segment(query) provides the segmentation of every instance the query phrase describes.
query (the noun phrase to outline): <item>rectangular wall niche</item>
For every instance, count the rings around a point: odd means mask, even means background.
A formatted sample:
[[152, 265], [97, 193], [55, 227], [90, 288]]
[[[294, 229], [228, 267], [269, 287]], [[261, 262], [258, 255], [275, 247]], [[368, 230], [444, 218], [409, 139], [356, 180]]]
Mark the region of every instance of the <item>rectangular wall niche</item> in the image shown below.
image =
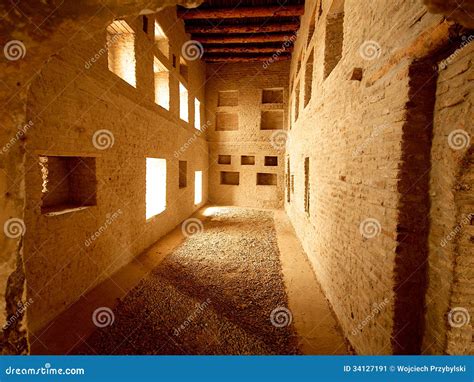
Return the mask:
[[155, 56], [154, 61], [155, 99], [155, 103], [156, 103], [167, 110], [169, 110], [170, 104], [170, 99], [169, 76], [169, 71]]
[[274, 130], [283, 129], [284, 121], [283, 122], [283, 117], [284, 115], [282, 110], [269, 110], [267, 111], [262, 111], [261, 114], [261, 130]]
[[132, 28], [123, 20], [116, 20], [107, 27], [108, 67], [110, 71], [114, 73], [132, 86], [136, 87], [136, 68], [135, 45], [135, 34]]
[[309, 157], [306, 157], [304, 163], [304, 208], [306, 213], [309, 214], [310, 208], [310, 185], [309, 181], [310, 177], [310, 170]]
[[231, 155], [218, 155], [218, 164], [223, 164], [227, 165], [231, 164]]
[[305, 71], [305, 86], [304, 103], [304, 107], [306, 107], [310, 100], [312, 95], [312, 90], [313, 72], [314, 50], [313, 48], [306, 62]]
[[256, 184], [258, 185], [262, 185], [269, 186], [277, 185], [277, 174], [267, 173], [257, 173], [257, 180]]
[[202, 201], [202, 196], [203, 182], [202, 171], [195, 171], [195, 183], [194, 204], [196, 205], [201, 203]]
[[179, 189], [187, 187], [187, 161], [179, 161]]
[[241, 158], [241, 165], [255, 165], [255, 156], [248, 156], [242, 155]]
[[183, 57], [180, 57], [180, 63], [179, 70], [182, 77], [187, 81], [188, 79], [188, 65], [186, 61]]
[[166, 208], [166, 160], [159, 158], [146, 158], [146, 219], [148, 219], [163, 212]]
[[220, 184], [223, 185], [239, 185], [239, 180], [240, 176], [239, 172], [220, 172]]
[[238, 91], [219, 91], [218, 94], [218, 106], [238, 106]]
[[264, 161], [264, 165], [267, 166], [278, 166], [278, 157], [276, 156], [265, 156]]
[[344, 15], [344, 0], [340, 1], [335, 1], [332, 5], [327, 17], [326, 24], [325, 50], [324, 55], [324, 79], [326, 79], [337, 65], [342, 58], [343, 42], [344, 35], [343, 31]]
[[59, 212], [80, 207], [96, 205], [96, 190], [97, 186], [96, 175], [96, 163], [95, 158], [91, 157], [40, 156], [39, 161], [42, 177], [42, 196], [41, 213]]
[[236, 113], [218, 112], [216, 114], [216, 131], [233, 131], [238, 130], [238, 114]]
[[262, 94], [262, 104], [272, 104], [276, 103], [278, 104], [283, 103], [283, 89], [281, 88], [278, 88], [274, 89], [263, 89]]

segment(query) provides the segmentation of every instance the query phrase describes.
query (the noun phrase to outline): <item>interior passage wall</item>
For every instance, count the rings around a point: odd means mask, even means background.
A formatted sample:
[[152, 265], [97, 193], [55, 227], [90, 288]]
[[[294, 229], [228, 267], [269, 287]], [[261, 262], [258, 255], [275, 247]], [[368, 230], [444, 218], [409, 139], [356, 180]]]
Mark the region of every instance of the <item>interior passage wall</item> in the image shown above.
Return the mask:
[[[471, 142], [473, 136], [474, 104], [474, 44], [463, 43], [456, 51], [441, 62], [437, 85], [437, 94], [435, 106], [431, 172], [430, 176], [431, 216], [429, 267], [429, 285], [427, 293], [426, 330], [424, 341], [424, 351], [431, 354], [474, 354], [473, 320], [474, 314], [474, 292], [473, 288], [474, 272], [474, 201], [473, 154]], [[474, 41], [474, 34], [466, 34], [462, 41]]]
[[[208, 132], [210, 151], [209, 198], [213, 203], [268, 208], [277, 208], [283, 206], [284, 182], [284, 156], [287, 121], [287, 109], [289, 61], [271, 63], [219, 64], [207, 65], [206, 104], [207, 119], [211, 124]], [[269, 165], [265, 163], [265, 157], [276, 157], [276, 164]], [[230, 164], [218, 159], [221, 154], [229, 156]]]
[[[424, 295], [420, 288], [413, 288], [400, 300], [400, 288], [411, 265], [410, 243], [416, 236], [416, 229], [399, 225], [401, 215], [415, 199], [410, 202], [410, 189], [402, 198], [399, 191], [411, 177], [400, 169], [409, 170], [409, 161], [420, 157], [413, 150], [418, 132], [410, 125], [418, 121], [409, 119], [409, 111], [413, 106], [410, 67], [415, 56], [421, 57], [423, 49], [435, 44], [435, 38], [422, 36], [437, 31], [437, 39], [447, 28], [441, 17], [429, 13], [419, 1], [363, 2], [352, 0], [324, 0], [307, 2], [291, 65], [290, 78], [290, 94], [291, 116], [288, 150], [289, 178], [285, 207], [311, 261], [324, 290], [336, 313], [347, 337], [359, 354], [382, 354], [420, 351], [423, 322], [415, 322], [423, 311], [423, 302], [417, 304], [417, 317], [399, 314], [410, 293], [422, 300]], [[459, 109], [452, 114], [449, 127], [453, 128], [465, 111]], [[342, 38], [340, 53], [326, 43]], [[312, 19], [316, 23], [314, 35], [308, 35]], [[342, 30], [338, 25], [341, 13], [343, 15]], [[412, 270], [424, 275], [422, 268]], [[306, 64], [314, 56], [313, 66]], [[403, 328], [412, 326], [415, 333]], [[422, 134], [428, 134], [418, 125]], [[422, 43], [424, 37], [430, 44]]]
[[[27, 310], [29, 329], [34, 333], [78, 298], [124, 265], [200, 207], [207, 200], [208, 148], [204, 135], [194, 128], [194, 98], [204, 101], [205, 67], [199, 60], [188, 62], [188, 79], [179, 74], [179, 58], [182, 44], [186, 41], [182, 21], [177, 20], [174, 7], [159, 13], [157, 18], [170, 40], [170, 53], [168, 58], [159, 52], [153, 38], [153, 17], [149, 16], [147, 33], [144, 29], [142, 17], [126, 20], [135, 35], [136, 81], [135, 88], [108, 69], [108, 52], [117, 42], [106, 40], [106, 31], [87, 40], [76, 39], [58, 54], [51, 58], [31, 87], [28, 102], [28, 116], [33, 126], [28, 132], [26, 174], [27, 201], [25, 219], [27, 230], [25, 238], [25, 261], [28, 297], [34, 301]], [[38, 156], [74, 156], [95, 158], [96, 204], [85, 209], [49, 216], [42, 211], [43, 175]], [[147, 220], [145, 216], [146, 208], [146, 157], [166, 159], [166, 210]], [[157, 56], [170, 73], [170, 112], [155, 103], [153, 58]], [[189, 95], [189, 124], [179, 118], [179, 82], [187, 87]], [[194, 205], [194, 171], [203, 171], [203, 201], [198, 205]], [[187, 187], [179, 188], [179, 160], [187, 162]]]

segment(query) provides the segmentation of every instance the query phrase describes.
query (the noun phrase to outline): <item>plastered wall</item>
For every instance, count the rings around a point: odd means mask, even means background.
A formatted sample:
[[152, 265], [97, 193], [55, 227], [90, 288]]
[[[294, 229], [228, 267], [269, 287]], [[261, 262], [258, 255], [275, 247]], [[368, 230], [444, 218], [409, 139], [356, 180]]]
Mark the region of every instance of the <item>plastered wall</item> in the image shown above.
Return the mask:
[[[209, 181], [210, 199], [213, 203], [268, 208], [279, 208], [283, 205], [284, 169], [284, 155], [285, 143], [281, 141], [281, 136], [285, 134], [287, 123], [288, 78], [289, 62], [283, 61], [264, 65], [264, 62], [219, 65], [213, 64], [207, 66], [206, 102], [206, 111], [210, 125], [208, 132], [210, 151], [210, 170]], [[282, 129], [274, 130], [261, 130], [262, 111], [283, 110], [283, 116]], [[227, 113], [238, 114], [238, 130], [220, 131], [216, 120], [216, 113]], [[262, 89], [280, 89], [283, 93], [283, 102], [262, 104]], [[219, 92], [238, 91], [238, 101], [236, 106], [219, 106]], [[239, 172], [240, 181], [238, 185], [221, 184], [220, 172]], [[276, 174], [277, 178], [276, 185], [257, 185], [257, 173], [265, 173]], [[264, 156], [278, 156], [278, 166], [264, 166]], [[241, 165], [241, 156], [255, 156], [255, 165]], [[231, 155], [231, 164], [218, 164], [218, 155]]]
[[[142, 31], [142, 17], [126, 19], [135, 32], [136, 74], [136, 89], [108, 69], [105, 31], [89, 40], [75, 42], [50, 59], [32, 85], [29, 93], [27, 114], [34, 124], [27, 141], [26, 180], [27, 200], [25, 222], [28, 228], [25, 238], [25, 265], [27, 281], [27, 295], [34, 300], [27, 312], [29, 328], [34, 333], [82, 295], [127, 263], [207, 201], [208, 148], [205, 136], [194, 129], [194, 96], [204, 102], [204, 65], [198, 60], [188, 62], [189, 68], [188, 81], [179, 76], [179, 67], [172, 67], [172, 59], [168, 60], [153, 47], [153, 36]], [[39, 155], [96, 157], [96, 206], [50, 217], [41, 212], [42, 176], [38, 160]], [[167, 162], [166, 211], [148, 220], [145, 219], [146, 157], [164, 158]], [[170, 112], [154, 103], [153, 56], [160, 57], [170, 72]], [[170, 54], [175, 54], [178, 62], [182, 44], [186, 41], [182, 22], [176, 20], [174, 7], [159, 13], [157, 19], [170, 38]], [[186, 85], [189, 93], [189, 124], [179, 119], [178, 80]], [[194, 171], [203, 171], [203, 202], [194, 206]], [[178, 160], [187, 161], [187, 188], [179, 188]], [[153, 26], [153, 18], [149, 16], [149, 28]]]

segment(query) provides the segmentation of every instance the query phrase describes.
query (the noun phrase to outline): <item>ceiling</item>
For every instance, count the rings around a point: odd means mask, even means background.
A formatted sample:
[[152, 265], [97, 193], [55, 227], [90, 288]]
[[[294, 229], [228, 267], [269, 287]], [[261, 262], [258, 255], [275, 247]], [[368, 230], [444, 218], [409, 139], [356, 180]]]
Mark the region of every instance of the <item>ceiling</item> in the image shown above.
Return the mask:
[[191, 33], [191, 39], [199, 41], [204, 47], [203, 59], [207, 62], [238, 62], [265, 61], [270, 59], [279, 60], [286, 60], [291, 58], [292, 44], [296, 38], [295, 34], [300, 25], [300, 17], [304, 11], [304, 0], [243, 0], [239, 1], [227, 0], [209, 0], [197, 8], [189, 9], [178, 7], [178, 16], [184, 20], [187, 33]]

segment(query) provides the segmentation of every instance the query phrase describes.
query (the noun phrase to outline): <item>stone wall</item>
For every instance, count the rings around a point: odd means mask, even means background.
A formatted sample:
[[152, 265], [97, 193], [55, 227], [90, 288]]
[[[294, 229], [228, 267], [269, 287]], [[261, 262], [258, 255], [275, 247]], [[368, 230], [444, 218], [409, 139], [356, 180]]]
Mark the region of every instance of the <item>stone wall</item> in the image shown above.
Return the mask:
[[[430, 14], [424, 6], [417, 1], [370, 2], [322, 0], [321, 8], [319, 1], [307, 2], [290, 70], [290, 92], [291, 118], [287, 155], [290, 165], [287, 174], [289, 178], [285, 207], [308, 255], [325, 292], [337, 315], [346, 335], [356, 351], [361, 354], [418, 353], [425, 349], [421, 342], [426, 321], [436, 320], [447, 326], [447, 305], [435, 316], [425, 299], [426, 288], [440, 290], [428, 260], [434, 256], [428, 249], [429, 174], [436, 85], [436, 70], [425, 61], [443, 47], [456, 44], [449, 41], [450, 25], [438, 16]], [[334, 44], [329, 48], [325, 42], [334, 40], [334, 21], [343, 13], [342, 55], [339, 62]], [[453, 129], [466, 117], [467, 109], [459, 106], [452, 114], [446, 129]], [[460, 75], [456, 83], [467, 85], [468, 72]], [[316, 20], [314, 35], [308, 36], [312, 17]], [[308, 76], [312, 90], [310, 100], [304, 93], [308, 86]], [[306, 65], [311, 52], [314, 56], [314, 65]], [[449, 282], [441, 286], [447, 291], [452, 287]]]
[[[214, 203], [267, 208], [278, 208], [283, 205], [284, 173], [284, 156], [285, 142], [281, 140], [287, 126], [288, 71], [290, 63], [286, 62], [229, 64], [221, 65], [213, 64], [207, 66], [206, 101], [207, 120], [209, 121], [210, 169], [209, 181], [210, 201]], [[239, 185], [223, 184], [226, 180], [221, 179], [221, 172], [239, 173]], [[258, 174], [276, 174], [276, 184], [257, 184]], [[277, 156], [277, 166], [265, 165], [265, 156]], [[238, 129], [225, 131], [230, 119], [229, 115], [234, 115], [234, 127], [238, 122]], [[231, 155], [230, 164], [219, 164], [219, 155]], [[266, 183], [264, 175], [259, 178]], [[244, 158], [242, 163], [242, 156], [251, 158]]]
[[[172, 67], [172, 54], [179, 60], [182, 45], [186, 41], [182, 22], [176, 22], [175, 9], [171, 8], [156, 15], [158, 20], [170, 39], [170, 59], [168, 60], [154, 48], [152, 32], [147, 34], [142, 30], [142, 17], [127, 19], [134, 32], [136, 59], [136, 89], [108, 69], [105, 32], [89, 40], [79, 40], [50, 59], [30, 88], [28, 100], [27, 118], [32, 121], [26, 147], [26, 206], [25, 223], [27, 227], [24, 252], [27, 283], [27, 297], [33, 300], [27, 311], [29, 329], [34, 333], [82, 295], [127, 263], [205, 203], [207, 199], [207, 179], [208, 149], [204, 134], [193, 128], [194, 118], [194, 96], [204, 102], [204, 65], [199, 61], [189, 61], [188, 81], [179, 75], [179, 67]], [[42, 209], [42, 174], [38, 156], [95, 157], [96, 205], [66, 213], [53, 212], [48, 215]], [[167, 162], [166, 210], [147, 221], [145, 215], [146, 157], [164, 158]], [[160, 57], [170, 72], [170, 112], [154, 103], [153, 56]], [[186, 123], [179, 118], [179, 81], [188, 86], [190, 123]], [[202, 204], [194, 205], [194, 171], [203, 171], [204, 196]], [[187, 161], [187, 187], [179, 188], [178, 160]], [[153, 17], [148, 16], [149, 31], [153, 30]], [[121, 39], [113, 43], [120, 45]]]

